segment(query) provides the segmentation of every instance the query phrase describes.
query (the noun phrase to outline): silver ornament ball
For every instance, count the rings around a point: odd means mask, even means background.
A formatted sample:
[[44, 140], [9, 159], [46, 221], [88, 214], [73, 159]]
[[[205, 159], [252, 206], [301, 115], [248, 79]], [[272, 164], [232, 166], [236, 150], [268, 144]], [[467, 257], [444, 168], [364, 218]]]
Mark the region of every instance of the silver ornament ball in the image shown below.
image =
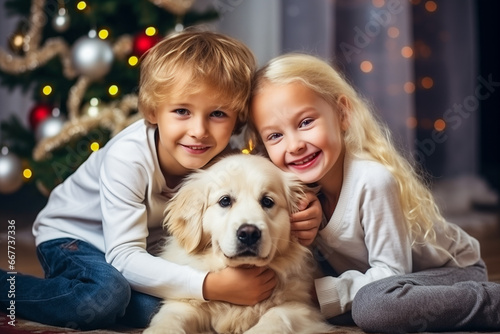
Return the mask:
[[79, 38], [74, 44], [72, 48], [72, 58], [73, 64], [79, 73], [94, 78], [101, 78], [109, 72], [114, 59], [113, 51], [111, 45], [107, 42], [98, 38], [92, 38], [85, 36]]
[[53, 29], [58, 32], [64, 32], [69, 28], [70, 24], [70, 17], [68, 14], [67, 10], [64, 8], [60, 8], [57, 14], [53, 17], [52, 24]]
[[7, 194], [12, 193], [16, 191], [21, 187], [23, 183], [22, 172], [22, 167], [21, 160], [17, 156], [13, 154], [8, 152], [8, 150], [4, 149], [0, 155], [0, 193]]
[[52, 137], [60, 133], [63, 127], [66, 122], [66, 118], [63, 116], [59, 116], [55, 117], [51, 116], [41, 122], [36, 129], [35, 133], [35, 137], [37, 141], [39, 141], [45, 138]]

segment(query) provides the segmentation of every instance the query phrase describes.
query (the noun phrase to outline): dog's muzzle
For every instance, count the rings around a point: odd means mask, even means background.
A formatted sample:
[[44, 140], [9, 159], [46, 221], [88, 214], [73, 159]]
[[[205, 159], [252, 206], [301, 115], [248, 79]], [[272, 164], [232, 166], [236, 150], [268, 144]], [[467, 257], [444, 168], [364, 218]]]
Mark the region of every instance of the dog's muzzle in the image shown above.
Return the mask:
[[254, 225], [246, 224], [240, 226], [236, 232], [236, 236], [238, 241], [238, 256], [258, 256], [258, 250], [261, 238], [261, 232], [259, 228]]

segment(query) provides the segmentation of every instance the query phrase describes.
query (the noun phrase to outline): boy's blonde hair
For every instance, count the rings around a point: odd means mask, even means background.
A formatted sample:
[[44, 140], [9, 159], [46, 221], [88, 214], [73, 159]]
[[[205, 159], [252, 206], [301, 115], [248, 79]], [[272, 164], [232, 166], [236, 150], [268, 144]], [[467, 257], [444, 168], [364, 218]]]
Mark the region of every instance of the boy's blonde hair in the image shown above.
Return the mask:
[[[339, 113], [339, 117], [347, 119], [348, 127], [344, 134], [344, 141], [347, 152], [359, 158], [373, 160], [383, 164], [394, 176], [399, 186], [399, 198], [413, 243], [430, 242], [435, 245], [436, 234], [434, 228], [434, 224], [444, 224], [445, 222], [426, 184], [409, 161], [399, 153], [392, 142], [390, 132], [386, 126], [377, 120], [369, 105], [356, 91], [341, 74], [326, 62], [311, 55], [299, 54], [287, 54], [274, 59], [256, 73], [252, 96], [256, 96], [267, 83], [281, 85], [297, 82], [301, 83], [312, 90], [326, 101]], [[259, 139], [252, 124], [253, 138]]]
[[146, 120], [155, 113], [160, 104], [167, 101], [173, 94], [186, 93], [194, 93], [205, 85], [218, 91], [218, 98], [221, 102], [221, 106], [238, 112], [238, 120], [235, 132], [246, 122], [248, 114], [248, 105], [251, 89], [251, 79], [256, 69], [256, 60], [250, 49], [242, 43], [235, 39], [218, 33], [193, 29], [188, 29], [182, 32], [169, 35], [150, 49], [142, 58], [138, 100], [139, 111], [143, 114]]

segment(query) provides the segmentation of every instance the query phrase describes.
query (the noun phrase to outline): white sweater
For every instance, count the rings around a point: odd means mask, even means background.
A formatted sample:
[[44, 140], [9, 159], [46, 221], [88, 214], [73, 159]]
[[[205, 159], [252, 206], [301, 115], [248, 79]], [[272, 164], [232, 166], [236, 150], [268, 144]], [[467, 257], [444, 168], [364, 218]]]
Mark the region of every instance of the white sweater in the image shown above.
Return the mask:
[[322, 254], [339, 276], [335, 277], [324, 277], [315, 280], [315, 286], [322, 313], [329, 318], [350, 310], [355, 295], [360, 288], [369, 283], [386, 277], [446, 266], [469, 266], [480, 260], [479, 242], [467, 234], [457, 226], [451, 223], [447, 225], [446, 231], [436, 230], [438, 245], [456, 257], [454, 262], [447, 254], [428, 245], [411, 245], [398, 196], [398, 187], [392, 174], [382, 165], [376, 162], [356, 159], [346, 153], [344, 165], [344, 178], [338, 203], [333, 214], [325, 228], [319, 232], [317, 240], [318, 247]]
[[202, 290], [203, 282], [207, 273], [196, 271], [189, 267], [168, 262], [147, 252], [147, 247], [160, 239], [165, 233], [161, 228], [165, 206], [175, 190], [168, 188], [160, 168], [156, 151], [155, 137], [156, 127], [148, 127], [142, 119], [129, 126], [114, 137], [101, 149], [95, 152], [68, 178], [51, 192], [47, 205], [39, 214], [34, 222], [33, 231], [37, 244], [57, 238], [72, 238], [82, 240], [93, 245], [104, 253], [107, 261], [120, 271], [135, 290], [162, 298], [173, 297], [182, 297], [203, 299]]

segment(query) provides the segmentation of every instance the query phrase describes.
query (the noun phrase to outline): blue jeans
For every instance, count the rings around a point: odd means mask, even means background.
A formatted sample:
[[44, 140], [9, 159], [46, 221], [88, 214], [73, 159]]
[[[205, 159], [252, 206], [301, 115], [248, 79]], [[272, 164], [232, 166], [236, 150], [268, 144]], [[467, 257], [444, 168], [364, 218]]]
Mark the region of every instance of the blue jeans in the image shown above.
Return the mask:
[[[0, 305], [2, 311], [6, 311], [13, 299], [15, 303], [15, 312], [16, 316], [38, 322], [56, 326], [82, 329], [86, 330], [107, 327], [119, 323], [137, 327], [146, 327], [160, 306], [161, 299], [131, 290], [129, 284], [122, 274], [106, 261], [103, 253], [93, 246], [85, 242], [78, 240], [65, 238], [48, 241], [38, 245], [37, 254], [45, 273], [45, 279], [20, 274], [10, 275], [4, 271], [0, 271]], [[15, 297], [8, 298], [8, 292], [12, 282], [15, 282]]]

